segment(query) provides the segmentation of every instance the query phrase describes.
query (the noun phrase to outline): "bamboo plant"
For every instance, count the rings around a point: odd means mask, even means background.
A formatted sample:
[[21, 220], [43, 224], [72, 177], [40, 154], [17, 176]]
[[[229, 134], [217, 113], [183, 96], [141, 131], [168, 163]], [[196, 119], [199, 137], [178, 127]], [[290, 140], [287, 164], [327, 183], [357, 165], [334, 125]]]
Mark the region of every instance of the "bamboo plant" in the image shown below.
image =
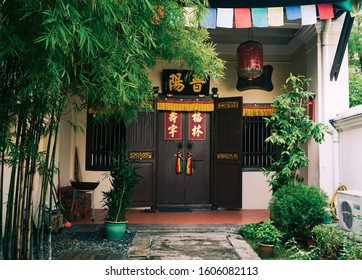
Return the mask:
[[[96, 106], [104, 110], [98, 116], [107, 119], [111, 117], [128, 123], [136, 119], [139, 108], [145, 108], [153, 96], [152, 83], [148, 76], [148, 71], [153, 68], [158, 60], [175, 61], [201, 78], [211, 77], [216, 81], [223, 77], [224, 63], [215, 51], [215, 46], [209, 43], [209, 35], [206, 29], [196, 26], [206, 12], [207, 1], [191, 0], [127, 0], [123, 1], [103, 0], [58, 1], [18, 0], [6, 0], [0, 2], [0, 45], [0, 192], [0, 230], [0, 255], [0, 259], [44, 259], [45, 216], [46, 204], [58, 203], [54, 192], [54, 178], [56, 171], [56, 161], [57, 137], [61, 116], [70, 110], [81, 110]], [[186, 26], [183, 9], [188, 6], [195, 6], [194, 26]], [[51, 259], [51, 235], [48, 235], [49, 249], [48, 255]]]

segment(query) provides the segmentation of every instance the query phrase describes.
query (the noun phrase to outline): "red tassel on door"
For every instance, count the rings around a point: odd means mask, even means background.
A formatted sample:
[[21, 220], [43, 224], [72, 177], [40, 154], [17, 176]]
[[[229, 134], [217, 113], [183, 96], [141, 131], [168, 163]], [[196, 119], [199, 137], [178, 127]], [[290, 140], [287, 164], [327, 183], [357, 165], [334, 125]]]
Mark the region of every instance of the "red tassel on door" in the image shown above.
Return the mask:
[[176, 155], [176, 168], [175, 170], [177, 174], [183, 173], [182, 172], [182, 164], [183, 166], [182, 156], [181, 152], [178, 152]]
[[186, 171], [186, 175], [191, 175], [193, 174], [192, 159], [192, 152], [188, 152], [187, 157]]

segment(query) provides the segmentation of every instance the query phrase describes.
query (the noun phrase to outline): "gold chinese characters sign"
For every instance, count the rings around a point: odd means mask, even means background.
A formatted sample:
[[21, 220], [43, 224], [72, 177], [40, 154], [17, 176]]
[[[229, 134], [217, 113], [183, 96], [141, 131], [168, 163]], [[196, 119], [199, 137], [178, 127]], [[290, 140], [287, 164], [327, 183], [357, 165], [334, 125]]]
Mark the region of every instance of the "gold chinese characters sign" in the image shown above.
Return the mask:
[[188, 136], [189, 140], [205, 140], [206, 138], [206, 129], [205, 131], [206, 125], [206, 117], [205, 113], [199, 112], [189, 112], [188, 115], [189, 120], [188, 125], [189, 125], [188, 130]]
[[167, 140], [181, 140], [182, 138], [182, 112], [178, 112], [172, 111], [170, 112], [165, 112], [164, 121], [164, 139]]
[[216, 156], [218, 160], [238, 160], [238, 154], [236, 153], [217, 153], [217, 155]]
[[239, 107], [239, 102], [237, 101], [220, 101], [218, 104], [218, 109], [238, 109]]
[[209, 79], [205, 80], [200, 79], [191, 75], [190, 71], [186, 70], [164, 69], [162, 75], [162, 94], [167, 95], [191, 95], [189, 96], [196, 95], [209, 95], [210, 81]]
[[152, 159], [153, 159], [153, 153], [151, 152], [130, 152], [129, 154], [129, 158], [133, 160]]
[[188, 112], [171, 111], [165, 112], [164, 123], [164, 140], [181, 140], [183, 137], [182, 133], [183, 125], [182, 120], [183, 114], [187, 114], [188, 119], [187, 124], [188, 125], [187, 130], [187, 136], [189, 140], [206, 140], [206, 113], [196, 111], [194, 112]]

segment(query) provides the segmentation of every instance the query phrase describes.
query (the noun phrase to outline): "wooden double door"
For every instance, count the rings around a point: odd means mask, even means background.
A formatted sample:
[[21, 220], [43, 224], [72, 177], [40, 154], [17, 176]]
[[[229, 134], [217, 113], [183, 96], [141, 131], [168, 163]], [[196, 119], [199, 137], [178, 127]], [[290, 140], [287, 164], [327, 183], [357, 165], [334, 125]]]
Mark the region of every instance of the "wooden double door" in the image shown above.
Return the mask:
[[[183, 206], [205, 206], [233, 208], [242, 209], [242, 98], [215, 99], [214, 112], [205, 112], [193, 119], [194, 112], [173, 112], [178, 114], [170, 116], [171, 112], [163, 111], [144, 112], [140, 113], [138, 122], [127, 127], [127, 141], [129, 145], [129, 154], [131, 158], [137, 160], [141, 167], [138, 171], [143, 178], [142, 182], [134, 189], [132, 205], [136, 207], [156, 207], [164, 205]], [[191, 152], [193, 173], [187, 174], [187, 159]], [[176, 171], [177, 165], [182, 162], [182, 170]], [[198, 122], [202, 116], [203, 120], [199, 130]], [[181, 158], [178, 163], [177, 158], [178, 154]]]
[[210, 182], [211, 166], [210, 156], [211, 146], [211, 113], [189, 112], [158, 112], [158, 142], [157, 195], [157, 205], [211, 205], [211, 186]]

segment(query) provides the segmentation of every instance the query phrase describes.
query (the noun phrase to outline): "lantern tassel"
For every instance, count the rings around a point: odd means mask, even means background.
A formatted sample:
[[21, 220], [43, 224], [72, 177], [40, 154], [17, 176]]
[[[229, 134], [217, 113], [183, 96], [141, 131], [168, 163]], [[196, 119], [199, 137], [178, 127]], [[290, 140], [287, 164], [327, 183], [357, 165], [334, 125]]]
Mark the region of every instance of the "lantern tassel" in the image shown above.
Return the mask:
[[193, 169], [192, 156], [192, 152], [188, 152], [187, 157], [186, 173], [186, 175], [192, 175], [193, 173]]
[[175, 168], [176, 174], [178, 174], [182, 173], [183, 166], [181, 165], [183, 165], [182, 156], [181, 152], [178, 152], [176, 155], [176, 170]]

